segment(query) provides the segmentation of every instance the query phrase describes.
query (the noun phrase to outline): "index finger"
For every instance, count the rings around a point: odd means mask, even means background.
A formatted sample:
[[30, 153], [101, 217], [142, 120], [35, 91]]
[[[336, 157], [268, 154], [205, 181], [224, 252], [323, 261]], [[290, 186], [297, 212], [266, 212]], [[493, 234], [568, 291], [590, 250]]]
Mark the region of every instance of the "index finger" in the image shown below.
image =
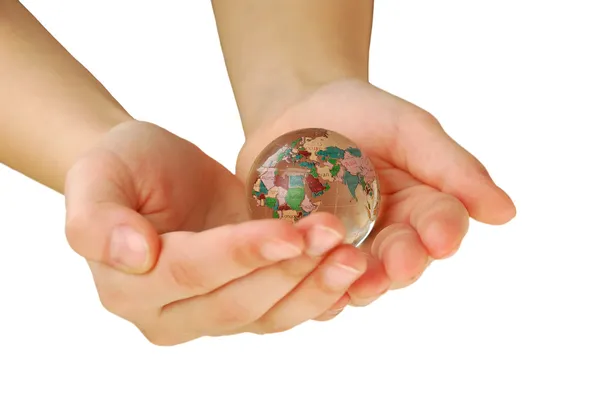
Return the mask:
[[155, 268], [147, 277], [154, 282], [152, 286], [162, 293], [164, 304], [178, 300], [209, 293], [230, 282], [247, 275], [257, 269], [300, 256], [305, 251], [305, 244], [302, 233], [289, 223], [275, 220], [259, 220], [218, 227], [198, 233], [176, 232], [162, 235], [162, 250]]

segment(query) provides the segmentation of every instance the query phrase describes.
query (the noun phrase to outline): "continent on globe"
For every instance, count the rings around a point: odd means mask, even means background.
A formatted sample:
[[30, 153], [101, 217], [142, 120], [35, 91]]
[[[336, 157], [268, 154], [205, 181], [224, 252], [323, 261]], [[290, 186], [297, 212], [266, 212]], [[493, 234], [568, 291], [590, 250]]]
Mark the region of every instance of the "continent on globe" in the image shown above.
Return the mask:
[[249, 185], [251, 192], [248, 202], [252, 219], [273, 218], [289, 221], [293, 223], [317, 210], [334, 214], [344, 223], [347, 233], [346, 242], [358, 246], [368, 237], [374, 225], [379, 211], [380, 197], [378, 178], [375, 170], [370, 160], [352, 141], [340, 134], [325, 129], [310, 128], [290, 132], [278, 138], [266, 147], [256, 159], [250, 172]]

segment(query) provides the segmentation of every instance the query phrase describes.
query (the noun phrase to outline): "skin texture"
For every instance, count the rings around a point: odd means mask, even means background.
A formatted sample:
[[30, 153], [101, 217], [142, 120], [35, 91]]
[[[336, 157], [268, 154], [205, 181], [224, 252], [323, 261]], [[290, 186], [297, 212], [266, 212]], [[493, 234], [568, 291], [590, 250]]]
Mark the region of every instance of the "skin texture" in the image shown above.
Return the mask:
[[[366, 305], [391, 288], [403, 287], [417, 280], [430, 260], [446, 257], [457, 249], [467, 229], [469, 217], [499, 225], [514, 217], [514, 205], [502, 190], [496, 186], [480, 163], [445, 134], [438, 122], [424, 110], [368, 84], [368, 56], [373, 2], [361, 0], [307, 0], [239, 2], [231, 0], [213, 0], [221, 44], [247, 138], [234, 175], [192, 144], [155, 125], [133, 119], [86, 69], [74, 60], [16, 0], [0, 1], [0, 59], [0, 88], [0, 161], [49, 187], [65, 194], [67, 214], [66, 231], [70, 246], [89, 263], [102, 305], [113, 313], [135, 324], [152, 343], [163, 345], [179, 344], [203, 336], [220, 336], [245, 332], [265, 334], [288, 330], [308, 320], [327, 320], [337, 315], [347, 304]], [[329, 214], [314, 214], [294, 226], [278, 221], [250, 221], [245, 209], [245, 178], [252, 160], [268, 142], [287, 131], [308, 126], [322, 126], [346, 134], [372, 158], [380, 174], [383, 193], [383, 216], [374, 234], [360, 250], [341, 244], [344, 228], [338, 219]], [[218, 184], [207, 197], [207, 186]]]
[[372, 86], [363, 80], [345, 79], [329, 83], [301, 97], [276, 119], [268, 120], [249, 137], [238, 158], [237, 173], [240, 177], [246, 176], [255, 154], [280, 133], [303, 127], [323, 127], [346, 134], [371, 158], [379, 175], [382, 194], [381, 216], [373, 232], [361, 248], [372, 260], [369, 272], [349, 290], [354, 304], [363, 305], [370, 303], [389, 288], [402, 288], [416, 281], [432, 260], [447, 258], [456, 252], [467, 231], [470, 217], [487, 224], [504, 224], [514, 217], [515, 209], [511, 200], [493, 181], [481, 163], [446, 134], [439, 123], [428, 113], [414, 105]]
[[481, 163], [448, 136], [435, 118], [416, 106], [371, 85], [368, 81], [368, 59], [373, 7], [373, 1], [357, 0], [293, 0], [283, 3], [273, 0], [240, 4], [234, 0], [213, 0], [224, 56], [246, 134], [246, 142], [238, 158], [237, 175], [245, 181], [255, 156], [274, 139], [292, 130], [311, 127], [327, 128], [349, 137], [371, 158], [380, 176], [382, 193], [382, 215], [375, 230], [361, 248], [369, 260], [368, 272], [348, 291], [354, 305], [366, 305], [390, 289], [405, 287], [418, 279], [432, 260], [446, 258], [456, 252], [467, 231], [470, 217], [489, 224], [504, 224], [515, 216], [515, 208], [511, 200], [493, 181]]
[[[86, 258], [91, 268], [101, 301], [108, 310], [132, 322], [155, 344], [172, 345], [203, 336], [231, 335], [242, 332], [269, 333], [287, 330], [307, 320], [327, 318], [346, 298], [347, 289], [366, 269], [366, 259], [356, 248], [340, 246], [344, 233], [342, 223], [329, 214], [316, 214], [294, 226], [275, 220], [250, 221], [244, 207], [246, 199], [243, 184], [231, 173], [192, 144], [152, 124], [128, 121], [110, 130], [94, 148], [82, 156], [70, 170], [66, 179], [67, 237], [74, 250]], [[148, 246], [144, 253], [125, 249], [122, 241], [115, 241], [115, 233], [124, 227], [130, 229]], [[136, 263], [143, 263], [142, 269], [131, 268]]]
[[[357, 250], [340, 244], [344, 234], [341, 222], [329, 215], [316, 215], [296, 226], [274, 221], [249, 221], [241, 205], [245, 204], [243, 185], [235, 176], [192, 144], [153, 124], [134, 120], [91, 75], [65, 51], [17, 1], [2, 1], [0, 5], [0, 54], [3, 60], [0, 77], [3, 90], [0, 94], [0, 161], [49, 187], [65, 194], [67, 214], [66, 233], [70, 246], [88, 261], [102, 303], [109, 311], [135, 324], [152, 343], [163, 345], [179, 344], [202, 336], [229, 335], [242, 332], [267, 333], [287, 330], [307, 320], [332, 318], [348, 301], [347, 289], [366, 269], [366, 260]], [[206, 195], [206, 186], [219, 182], [211, 197]]]
[[275, 117], [301, 93], [340, 78], [358, 78], [366, 80], [368, 76], [368, 64], [373, 8], [373, 0], [288, 0], [284, 2], [277, 0], [264, 0], [248, 2], [233, 0], [212, 0], [213, 7], [224, 57], [236, 100], [241, 113], [244, 129], [247, 134], [253, 132], [260, 120], [270, 117]]
[[0, 161], [14, 169], [57, 191], [62, 192], [66, 173], [82, 151], [90, 148], [101, 135], [119, 123], [132, 119], [128, 114], [98, 81], [67, 52], [17, 0], [0, 0], [0, 9], [0, 95]]

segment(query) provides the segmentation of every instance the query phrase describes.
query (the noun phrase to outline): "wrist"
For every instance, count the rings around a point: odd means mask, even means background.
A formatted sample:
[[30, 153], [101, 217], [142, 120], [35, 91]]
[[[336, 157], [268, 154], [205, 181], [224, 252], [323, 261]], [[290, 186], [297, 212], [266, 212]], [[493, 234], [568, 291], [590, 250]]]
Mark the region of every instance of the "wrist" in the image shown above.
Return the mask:
[[304, 65], [294, 65], [272, 69], [273, 73], [268, 73], [249, 75], [237, 85], [236, 99], [246, 138], [249, 139], [261, 131], [263, 126], [268, 124], [279, 116], [290, 107], [317, 90], [334, 82], [345, 80], [352, 80], [368, 82], [368, 58], [363, 62], [331, 62], [326, 64], [321, 61]]
[[274, 140], [291, 131], [306, 128], [326, 128], [345, 133], [347, 131], [335, 129], [335, 125], [344, 119], [343, 114], [339, 113], [339, 106], [326, 100], [339, 98], [343, 102], [343, 94], [354, 93], [365, 93], [365, 89], [371, 87], [367, 79], [360, 77], [343, 75], [329, 80], [315, 81], [314, 85], [304, 85], [284, 99], [272, 97], [265, 103], [265, 107], [258, 111], [255, 128], [251, 131], [246, 131], [246, 140], [238, 155], [236, 163], [236, 175], [245, 180], [252, 164], [259, 153]]
[[0, 162], [45, 185], [61, 192], [65, 174], [81, 153], [90, 148], [102, 134], [118, 124], [131, 118], [106, 89], [51, 35], [20, 2], [0, 0], [0, 118]]
[[[60, 116], [37, 116], [35, 125], [26, 124], [6, 127], [6, 142], [0, 155], [0, 162], [34, 180], [58, 192], [63, 194], [65, 178], [68, 172], [78, 159], [97, 144], [107, 132], [119, 125], [134, 119], [119, 106], [110, 106], [81, 114], [77, 113]], [[40, 123], [44, 123], [46, 129], [42, 129]]]
[[41, 175], [35, 180], [63, 194], [65, 180], [68, 172], [78, 160], [101, 142], [107, 133], [119, 126], [136, 120], [122, 109], [117, 107], [107, 109], [93, 121], [80, 121], [71, 126], [80, 128], [71, 131], [62, 137], [63, 141], [57, 148], [58, 156], [53, 160], [48, 158], [48, 174]]
[[276, 0], [264, 0], [252, 2], [240, 2], [236, 0], [213, 0], [212, 2], [225, 61], [246, 135], [251, 136], [264, 122], [276, 116], [288, 106], [317, 88], [336, 80], [347, 79], [367, 80], [373, 8], [373, 0], [287, 0], [283, 2]]

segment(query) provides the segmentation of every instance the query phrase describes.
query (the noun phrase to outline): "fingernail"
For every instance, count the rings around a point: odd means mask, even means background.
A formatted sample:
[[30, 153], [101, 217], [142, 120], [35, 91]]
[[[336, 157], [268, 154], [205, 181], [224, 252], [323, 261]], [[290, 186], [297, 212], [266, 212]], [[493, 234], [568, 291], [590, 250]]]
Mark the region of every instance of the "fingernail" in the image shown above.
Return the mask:
[[336, 264], [326, 268], [324, 272], [324, 280], [326, 285], [330, 288], [334, 290], [342, 290], [347, 288], [360, 276], [361, 272], [358, 270], [346, 265], [340, 264]]
[[145, 238], [139, 233], [129, 227], [117, 227], [112, 234], [110, 248], [110, 256], [113, 263], [125, 268], [132, 270], [142, 270], [147, 262], [149, 250]]
[[343, 241], [342, 235], [338, 232], [326, 226], [316, 226], [309, 231], [308, 238], [307, 254], [311, 256], [321, 256], [328, 252]]
[[280, 240], [274, 240], [267, 242], [262, 246], [261, 251], [262, 256], [266, 259], [273, 262], [285, 260], [300, 256], [302, 253], [302, 249], [294, 245], [284, 241]]

